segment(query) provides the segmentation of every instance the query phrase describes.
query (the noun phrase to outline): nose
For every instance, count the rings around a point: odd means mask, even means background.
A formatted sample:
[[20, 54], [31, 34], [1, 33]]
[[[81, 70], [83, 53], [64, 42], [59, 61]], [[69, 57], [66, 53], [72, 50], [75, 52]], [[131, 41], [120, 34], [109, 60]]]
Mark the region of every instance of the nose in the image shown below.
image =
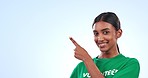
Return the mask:
[[97, 39], [98, 41], [102, 41], [103, 39], [103, 37], [102, 36], [98, 36]]
[[97, 36], [96, 38], [95, 36], [95, 41], [97, 42], [101, 42], [105, 39], [101, 36]]

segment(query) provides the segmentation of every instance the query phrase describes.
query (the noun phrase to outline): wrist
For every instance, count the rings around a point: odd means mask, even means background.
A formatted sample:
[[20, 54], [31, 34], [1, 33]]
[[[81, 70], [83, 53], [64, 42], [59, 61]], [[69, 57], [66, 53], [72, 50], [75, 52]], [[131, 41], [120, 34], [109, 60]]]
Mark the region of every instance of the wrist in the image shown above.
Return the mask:
[[90, 57], [86, 57], [88, 58], [83, 58], [82, 61], [84, 62], [88, 62], [92, 61], [92, 58]]

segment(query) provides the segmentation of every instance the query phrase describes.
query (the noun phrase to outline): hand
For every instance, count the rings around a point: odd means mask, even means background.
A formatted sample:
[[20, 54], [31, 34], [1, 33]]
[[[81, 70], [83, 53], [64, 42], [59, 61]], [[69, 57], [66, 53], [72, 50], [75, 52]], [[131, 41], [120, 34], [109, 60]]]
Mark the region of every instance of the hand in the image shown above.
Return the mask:
[[87, 59], [91, 59], [90, 55], [88, 54], [86, 50], [79, 45], [72, 37], [69, 37], [69, 38], [75, 46], [77, 48], [74, 49], [75, 53], [74, 57], [75, 55], [75, 59], [76, 58], [80, 60], [85, 61]]

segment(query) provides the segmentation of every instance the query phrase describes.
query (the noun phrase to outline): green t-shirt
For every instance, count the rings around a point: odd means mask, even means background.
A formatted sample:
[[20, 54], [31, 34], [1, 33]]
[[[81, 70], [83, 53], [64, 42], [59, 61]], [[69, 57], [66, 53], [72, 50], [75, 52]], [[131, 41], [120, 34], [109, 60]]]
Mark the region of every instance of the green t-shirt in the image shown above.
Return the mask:
[[[140, 69], [140, 66], [138, 60], [134, 58], [125, 57], [124, 55], [120, 54], [112, 58], [97, 58], [97, 57], [93, 59], [94, 62], [98, 68], [104, 76], [106, 78], [138, 78]], [[88, 72], [86, 67], [85, 66], [84, 62], [80, 62], [73, 71], [70, 77], [71, 78], [91, 78], [89, 73]]]

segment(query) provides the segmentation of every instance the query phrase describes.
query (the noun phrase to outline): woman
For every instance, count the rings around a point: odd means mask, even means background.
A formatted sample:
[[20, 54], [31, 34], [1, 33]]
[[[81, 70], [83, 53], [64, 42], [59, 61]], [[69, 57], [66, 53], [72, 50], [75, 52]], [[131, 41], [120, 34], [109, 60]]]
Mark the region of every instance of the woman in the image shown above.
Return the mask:
[[73, 72], [70, 77], [71, 78], [138, 78], [140, 69], [140, 66], [138, 60], [135, 58], [131, 58], [123, 56], [125, 55], [120, 54], [119, 49], [117, 42], [118, 38], [120, 38], [122, 34], [122, 31], [120, 26], [120, 22], [116, 14], [112, 12], [106, 12], [102, 13], [94, 19], [93, 26], [92, 25], [94, 36], [94, 40], [101, 52], [101, 54], [92, 60], [91, 56], [89, 55], [87, 51], [83, 48], [71, 37], [70, 38], [70, 39], [76, 47], [74, 50], [75, 52], [75, 58], [76, 58], [83, 61], [84, 62], [80, 62], [73, 71]]

